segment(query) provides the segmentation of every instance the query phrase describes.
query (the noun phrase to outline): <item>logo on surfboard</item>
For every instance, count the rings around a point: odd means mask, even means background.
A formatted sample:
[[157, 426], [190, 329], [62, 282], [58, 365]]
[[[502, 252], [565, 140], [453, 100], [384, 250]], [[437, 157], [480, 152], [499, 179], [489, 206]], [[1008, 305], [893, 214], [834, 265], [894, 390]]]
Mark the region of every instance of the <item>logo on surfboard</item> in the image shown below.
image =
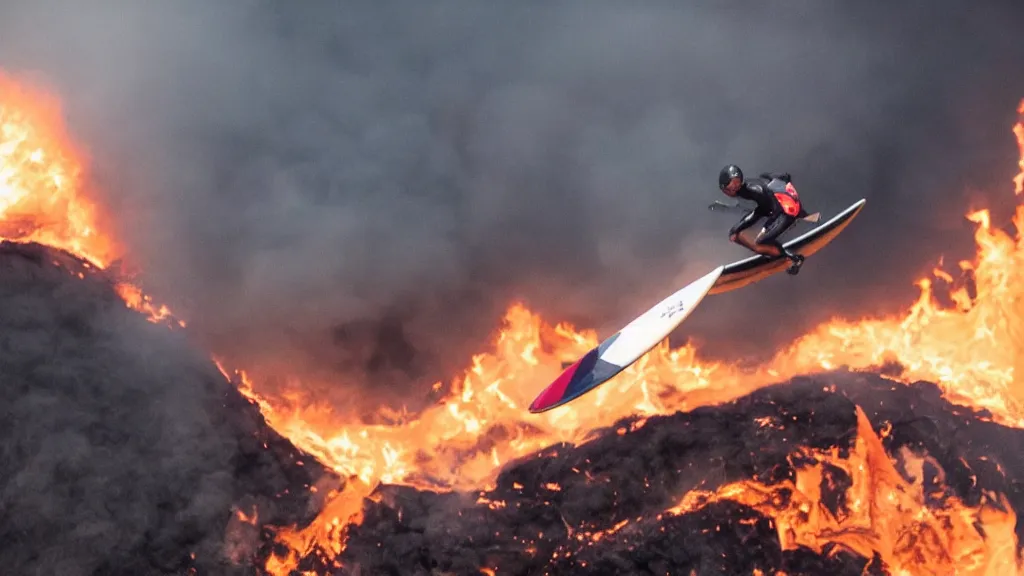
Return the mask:
[[678, 314], [686, 310], [685, 302], [682, 299], [677, 302], [670, 303], [660, 316], [662, 319], [666, 318], [670, 319], [677, 314]]

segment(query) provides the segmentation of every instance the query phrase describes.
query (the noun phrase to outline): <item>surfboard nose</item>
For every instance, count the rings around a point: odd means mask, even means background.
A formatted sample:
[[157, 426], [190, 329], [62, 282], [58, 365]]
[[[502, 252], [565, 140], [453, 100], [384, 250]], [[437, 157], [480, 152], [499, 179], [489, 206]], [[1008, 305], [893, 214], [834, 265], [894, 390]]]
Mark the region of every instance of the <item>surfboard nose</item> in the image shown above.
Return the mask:
[[543, 412], [570, 402], [613, 378], [667, 337], [697, 306], [717, 280], [724, 268], [720, 266], [675, 292], [636, 318], [625, 327], [609, 337], [564, 370], [560, 376], [541, 392], [529, 407], [531, 413]]
[[576, 373], [583, 358], [572, 364], [564, 370], [560, 376], [555, 380], [536, 397], [529, 407], [530, 413], [537, 413], [542, 412], [557, 406], [565, 398], [566, 392], [573, 377]]

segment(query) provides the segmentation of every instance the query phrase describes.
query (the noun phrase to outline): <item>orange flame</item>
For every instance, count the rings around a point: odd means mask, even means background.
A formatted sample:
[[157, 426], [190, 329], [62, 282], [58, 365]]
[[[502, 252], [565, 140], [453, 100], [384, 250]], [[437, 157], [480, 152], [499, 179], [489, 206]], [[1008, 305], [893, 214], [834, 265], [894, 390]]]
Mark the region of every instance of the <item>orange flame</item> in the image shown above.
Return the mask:
[[60, 108], [54, 100], [41, 91], [28, 89], [0, 75], [0, 225], [0, 238], [27, 242], [32, 241], [63, 249], [102, 267], [110, 262], [119, 249], [112, 241], [97, 230], [98, 208], [82, 194], [83, 155], [72, 144], [61, 129]]
[[[1024, 193], [1024, 151], [1018, 163], [1020, 171], [1014, 178], [1015, 192], [1018, 195]], [[1023, 152], [1024, 150], [1024, 122], [1019, 122], [1014, 125], [1013, 131], [1016, 137], [1018, 146]], [[1024, 116], [1024, 99], [1022, 99], [1018, 108], [1018, 114]]]
[[[797, 461], [814, 463], [797, 466], [796, 479], [768, 487], [752, 480], [725, 485], [713, 493], [697, 490], [687, 493], [680, 504], [667, 512], [676, 514], [694, 511], [715, 500], [731, 500], [749, 506], [774, 519], [782, 549], [796, 549], [803, 546], [823, 554], [826, 545], [837, 543], [869, 559], [877, 552], [892, 574], [957, 574], [976, 576], [1024, 575], [1015, 534], [1016, 516], [1005, 495], [987, 494], [979, 506], [971, 508], [954, 496], [943, 495], [941, 507], [934, 508], [927, 502], [941, 486], [925, 486], [923, 470], [926, 461], [941, 472], [935, 460], [902, 450], [900, 456], [912, 479], [908, 481], [898, 472], [863, 411], [857, 407], [857, 437], [848, 457], [842, 459], [838, 448], [827, 451], [803, 451]], [[824, 470], [827, 463], [845, 472], [853, 482], [845, 497], [846, 506], [832, 511], [822, 503], [822, 486], [827, 486], [830, 475]], [[783, 487], [789, 491], [789, 498], [780, 498]]]
[[[64, 131], [59, 104], [44, 91], [21, 85], [0, 73], [0, 239], [15, 242], [35, 242], [64, 250], [101, 269], [122, 256], [122, 249], [111, 237], [100, 231], [102, 211], [87, 196], [84, 177], [85, 156], [71, 141]], [[117, 283], [116, 288], [129, 307], [146, 314], [152, 322], [174, 321], [182, 327], [185, 322], [173, 320], [170, 310], [165, 306], [157, 305], [135, 285], [123, 280]]]
[[[597, 334], [564, 324], [551, 326], [519, 304], [511, 306], [490, 352], [477, 355], [447, 398], [416, 416], [393, 414], [393, 424], [363, 425], [308, 396], [301, 382], [294, 382], [288, 394], [264, 398], [243, 371], [236, 375], [240, 391], [258, 405], [272, 427], [350, 481], [328, 501], [319, 519], [306, 528], [281, 528], [277, 538], [291, 550], [285, 557], [271, 557], [266, 569], [283, 575], [314, 547], [336, 557], [343, 551], [346, 524], [360, 521], [362, 499], [380, 482], [469, 490], [485, 488], [503, 464], [557, 442], [583, 442], [593, 429], [625, 416], [663, 414], [732, 400], [762, 386], [797, 375], [846, 365], [859, 370], [895, 361], [906, 367], [901, 378], [935, 380], [952, 401], [989, 409], [1000, 423], [1024, 427], [1024, 390], [1014, 386], [1014, 376], [1024, 370], [1024, 302], [1016, 289], [1024, 280], [1024, 209], [1021, 205], [1015, 214], [1016, 238], [992, 226], [988, 210], [966, 215], [976, 225], [976, 260], [960, 263], [960, 274], [972, 275], [976, 295], [965, 286], [952, 287], [953, 308], [941, 307], [935, 298], [936, 282], [956, 282], [954, 275], [941, 269], [918, 283], [922, 294], [906, 313], [886, 318], [851, 321], [836, 319], [819, 327], [763, 365], [751, 370], [700, 359], [694, 345], [672, 349], [664, 342], [610, 383], [569, 405], [535, 416], [525, 409], [539, 389], [559, 374], [562, 363], [572, 361], [597, 344]], [[100, 231], [102, 213], [86, 194], [83, 176], [84, 157], [65, 136], [56, 104], [49, 97], [0, 78], [0, 239], [46, 243], [83, 257], [101, 269], [123, 255], [119, 245]], [[156, 321], [170, 319], [171, 313], [125, 281], [118, 289], [128, 305]], [[1014, 180], [1016, 195], [1024, 185], [1024, 125], [1017, 123], [1013, 130], [1021, 150], [1021, 172]], [[899, 566], [899, 554], [889, 549], [890, 558]]]

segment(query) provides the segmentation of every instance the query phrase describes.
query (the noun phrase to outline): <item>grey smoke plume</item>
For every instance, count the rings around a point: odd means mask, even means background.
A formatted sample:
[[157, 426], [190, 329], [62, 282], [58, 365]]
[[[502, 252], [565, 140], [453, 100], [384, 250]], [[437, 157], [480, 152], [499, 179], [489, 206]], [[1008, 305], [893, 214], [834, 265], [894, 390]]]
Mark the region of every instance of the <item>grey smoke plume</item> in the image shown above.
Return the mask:
[[763, 353], [833, 313], [866, 314], [896, 310], [913, 294], [911, 280], [930, 267], [941, 252], [970, 246], [970, 231], [961, 218], [976, 188], [1005, 196], [1016, 158], [1008, 128], [1023, 88], [1020, 2], [973, 4], [946, 2], [910, 7], [802, 3], [689, 6], [584, 2], [198, 2], [150, 3], [84, 1], [11, 3], [0, 22], [0, 65], [13, 71], [36, 70], [59, 90], [76, 133], [92, 153], [96, 177], [151, 290], [173, 304], [211, 348], [237, 360], [330, 377], [329, 381], [403, 390], [450, 376], [480, 349], [511, 299], [519, 298], [551, 318], [609, 330], [714, 264], [747, 255], [724, 238], [732, 219], [707, 213], [721, 164], [738, 161], [748, 172], [790, 170], [810, 208], [832, 214], [862, 196], [870, 200], [864, 216], [824, 256], [809, 262], [799, 279], [784, 277], [708, 302], [687, 326], [714, 354]]

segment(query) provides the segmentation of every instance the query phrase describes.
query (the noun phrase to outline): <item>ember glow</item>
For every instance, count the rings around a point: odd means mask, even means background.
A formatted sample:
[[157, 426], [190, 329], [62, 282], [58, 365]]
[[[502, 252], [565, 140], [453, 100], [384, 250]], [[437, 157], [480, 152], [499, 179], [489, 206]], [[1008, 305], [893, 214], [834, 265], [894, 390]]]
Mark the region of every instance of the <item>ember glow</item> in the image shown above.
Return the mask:
[[[1003, 494], [986, 494], [980, 506], [970, 507], [954, 496], [944, 494], [944, 485], [925, 484], [925, 462], [942, 470], [928, 455], [913, 454], [904, 447], [898, 455], [904, 474], [898, 471], [864, 413], [857, 408], [857, 435], [853, 449], [847, 457], [841, 457], [839, 448], [824, 452], [807, 450], [794, 456], [799, 458], [795, 480], [766, 487], [753, 480], [724, 485], [713, 492], [696, 490], [686, 494], [680, 504], [666, 512], [673, 514], [691, 512], [715, 500], [732, 500], [751, 507], [774, 519], [782, 549], [792, 549], [803, 546], [822, 553], [827, 544], [839, 544], [870, 559], [876, 552], [893, 574], [959, 574], [975, 576], [1000, 576], [1024, 573], [1019, 564], [1015, 531], [1016, 516]], [[852, 484], [834, 508], [824, 504], [823, 487], [833, 486], [827, 466], [834, 467], [852, 479]], [[928, 499], [942, 502], [937, 506], [928, 506]]]
[[[902, 314], [886, 318], [836, 319], [819, 327], [754, 370], [703, 360], [694, 345], [671, 349], [665, 342], [611, 382], [572, 403], [537, 416], [525, 408], [540, 389], [559, 374], [563, 362], [571, 362], [598, 343], [598, 334], [565, 324], [550, 324], [520, 304], [512, 304], [488, 351], [475, 355], [465, 373], [453, 381], [448, 396], [420, 414], [383, 414], [370, 426], [311, 397], [301, 381], [292, 381], [285, 392], [267, 393], [240, 368], [220, 365], [277, 431], [349, 480], [342, 490], [329, 494], [321, 516], [308, 527], [276, 527], [277, 539], [289, 552], [269, 558], [266, 568], [271, 574], [286, 575], [311, 551], [336, 559], [344, 549], [346, 525], [360, 521], [363, 501], [382, 482], [437, 490], [485, 491], [504, 464], [558, 442], [582, 443], [593, 430], [630, 415], [656, 415], [726, 402], [792, 376], [847, 366], [855, 370], [897, 364], [903, 367], [898, 380], [926, 379], [939, 383], [949, 401], [990, 411], [998, 423], [1024, 428], [1024, 390], [1014, 384], [1014, 375], [1024, 370], [1024, 299], [1018, 297], [1024, 278], [1024, 206], [1019, 206], [1014, 221], [1018, 231], [1014, 237], [992, 226], [988, 210], [966, 215], [976, 226], [977, 256], [950, 271], [941, 266], [918, 283], [922, 295]], [[869, 425], [862, 420], [855, 452], [844, 463], [830, 453], [816, 457], [847, 470], [856, 481], [847, 498], [851, 503], [846, 520], [830, 516], [817, 509], [819, 468], [806, 468], [795, 482], [797, 498], [781, 509], [763, 487], [750, 483], [731, 484], [712, 493], [689, 493], [674, 511], [689, 509], [713, 498], [737, 499], [775, 518], [783, 545], [802, 544], [818, 549], [826, 542], [839, 542], [866, 555], [879, 552], [890, 566], [911, 574], [923, 557], [935, 570], [974, 574], [1019, 573], [1013, 512], [971, 509], [949, 499], [942, 510], [927, 509], [921, 496], [922, 487], [897, 472]], [[65, 135], [56, 104], [44, 95], [0, 78], [0, 238], [20, 242], [34, 241], [63, 249], [103, 268], [125, 255], [121, 246], [102, 230], [102, 211], [89, 197], [83, 176], [85, 160]], [[171, 320], [171, 312], [125, 281], [118, 288], [126, 303], [155, 321]], [[1016, 195], [1024, 191], [1024, 124], [1012, 129], [1021, 150], [1020, 173], [1013, 180]], [[905, 543], [907, 530], [924, 530], [933, 536], [929, 542]], [[956, 305], [943, 308], [935, 296], [941, 288]], [[907, 466], [921, 461], [922, 456], [902, 455]], [[984, 537], [971, 526], [984, 525]]]
[[[1019, 122], [1014, 126], [1013, 131], [1016, 137], [1019, 149], [1022, 151], [1020, 159], [1018, 162], [1019, 172], [1014, 178], [1015, 192], [1017, 195], [1024, 194], [1024, 123]], [[1018, 109], [1018, 114], [1024, 117], [1024, 100], [1022, 100]]]

